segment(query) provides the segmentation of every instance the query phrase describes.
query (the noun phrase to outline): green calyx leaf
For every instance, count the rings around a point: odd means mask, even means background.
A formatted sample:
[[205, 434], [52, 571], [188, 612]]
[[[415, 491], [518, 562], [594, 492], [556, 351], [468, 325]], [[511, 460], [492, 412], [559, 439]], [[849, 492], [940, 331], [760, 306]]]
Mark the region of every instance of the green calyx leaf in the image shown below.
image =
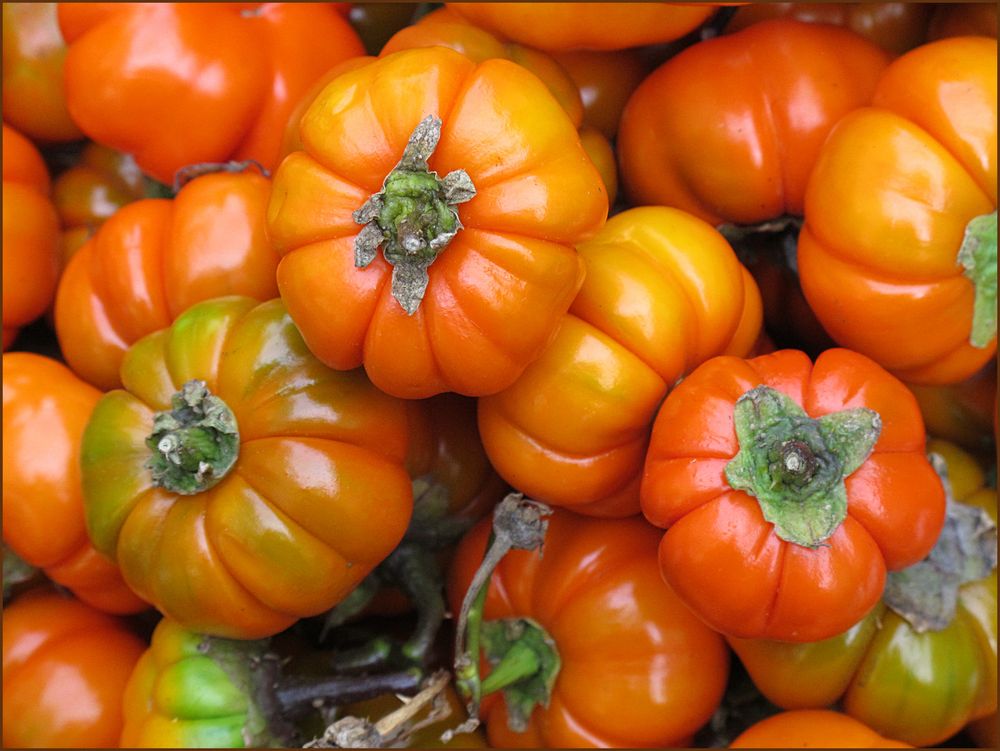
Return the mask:
[[172, 409], [155, 413], [152, 432], [146, 439], [146, 445], [153, 453], [146, 465], [151, 471], [154, 485], [182, 495], [192, 495], [214, 486], [225, 476], [235, 463], [239, 449], [239, 435], [235, 417], [229, 407], [220, 399], [209, 392], [204, 381], [193, 380], [187, 383], [172, 398]]
[[482, 623], [482, 642], [484, 651], [493, 668], [482, 684], [483, 696], [498, 690], [503, 690], [510, 730], [524, 732], [534, 708], [539, 705], [548, 706], [561, 663], [555, 643], [541, 625], [531, 619], [513, 618]]
[[441, 178], [429, 169], [428, 161], [439, 141], [442, 122], [431, 114], [419, 123], [410, 138], [400, 161], [385, 179], [381, 191], [371, 196], [353, 215], [354, 221], [364, 226], [354, 243], [356, 268], [364, 268], [374, 259], [380, 246], [387, 261], [393, 266], [392, 294], [410, 316], [418, 309], [429, 281], [427, 269], [462, 227], [455, 206], [474, 198], [476, 190], [465, 170], [456, 170]]
[[984, 348], [995, 338], [997, 331], [997, 210], [989, 214], [975, 217], [968, 223], [957, 259], [964, 269], [964, 275], [974, 284], [975, 290], [972, 327], [969, 340], [973, 347]]
[[944, 459], [932, 453], [930, 458], [945, 487], [947, 500], [945, 521], [936, 545], [924, 560], [905, 569], [888, 574], [883, 599], [886, 605], [906, 620], [917, 633], [944, 630], [952, 621], [956, 612], [960, 587], [966, 583], [985, 579], [997, 565], [997, 528], [987, 513], [982, 509], [953, 500]]
[[847, 497], [844, 479], [859, 468], [871, 453], [882, 429], [878, 413], [866, 408], [851, 409], [817, 418], [810, 418], [802, 408], [786, 395], [767, 386], [759, 386], [743, 394], [735, 404], [734, 421], [740, 450], [724, 469], [728, 483], [734, 489], [746, 492], [757, 499], [765, 519], [774, 525], [776, 534], [782, 539], [808, 548], [817, 548], [835, 532], [847, 515]]

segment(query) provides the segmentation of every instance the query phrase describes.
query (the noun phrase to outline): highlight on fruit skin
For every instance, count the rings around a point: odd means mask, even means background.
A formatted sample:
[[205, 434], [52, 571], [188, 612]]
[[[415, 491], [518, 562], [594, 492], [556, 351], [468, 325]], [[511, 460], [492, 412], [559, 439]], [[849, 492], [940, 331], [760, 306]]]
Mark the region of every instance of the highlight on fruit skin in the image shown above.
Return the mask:
[[730, 748], [911, 748], [909, 744], [885, 738], [861, 723], [845, 715], [829, 710], [797, 710], [777, 714], [760, 721], [746, 730], [731, 743]]

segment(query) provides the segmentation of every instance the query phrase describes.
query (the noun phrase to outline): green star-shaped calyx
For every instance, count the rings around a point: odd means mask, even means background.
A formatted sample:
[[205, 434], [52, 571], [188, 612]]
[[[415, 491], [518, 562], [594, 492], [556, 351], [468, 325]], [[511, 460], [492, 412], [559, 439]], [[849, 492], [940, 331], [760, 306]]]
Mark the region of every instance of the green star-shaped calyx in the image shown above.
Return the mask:
[[354, 241], [355, 266], [362, 269], [371, 263], [381, 245], [385, 259], [393, 266], [392, 295], [410, 316], [418, 309], [429, 281], [427, 269], [455, 236], [462, 227], [456, 206], [473, 198], [477, 191], [465, 170], [454, 170], [443, 178], [429, 170], [428, 162], [440, 138], [442, 121], [429, 114], [418, 125], [410, 137], [401, 160], [385, 179], [381, 191], [371, 196], [353, 215], [354, 221], [365, 226]]
[[725, 467], [728, 484], [757, 498], [765, 520], [774, 524], [776, 534], [782, 539], [809, 548], [817, 548], [834, 533], [847, 515], [847, 496], [844, 479], [862, 465], [872, 451], [881, 431], [881, 421], [878, 413], [866, 408], [857, 408], [812, 418], [788, 396], [767, 386], [758, 386], [742, 395], [735, 405], [734, 420], [740, 451]]

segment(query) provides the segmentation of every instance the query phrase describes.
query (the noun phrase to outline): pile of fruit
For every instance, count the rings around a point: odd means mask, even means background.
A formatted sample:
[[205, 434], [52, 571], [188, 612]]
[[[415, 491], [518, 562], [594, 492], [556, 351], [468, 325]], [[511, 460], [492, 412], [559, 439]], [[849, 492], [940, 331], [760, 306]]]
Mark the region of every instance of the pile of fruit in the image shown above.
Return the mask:
[[997, 745], [997, 4], [343, 3], [12, 3], [3, 5], [3, 745], [9, 747], [824, 747]]

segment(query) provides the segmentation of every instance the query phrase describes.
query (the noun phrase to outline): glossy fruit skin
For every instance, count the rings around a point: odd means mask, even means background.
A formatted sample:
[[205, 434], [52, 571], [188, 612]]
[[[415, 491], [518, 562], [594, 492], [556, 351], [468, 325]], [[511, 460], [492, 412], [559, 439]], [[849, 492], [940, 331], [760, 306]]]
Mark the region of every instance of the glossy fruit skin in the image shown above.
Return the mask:
[[[323, 367], [308, 351], [279, 299], [261, 304], [247, 297], [218, 298], [193, 306], [172, 325], [138, 341], [121, 362], [123, 389], [106, 393], [95, 409], [84, 434], [82, 460], [87, 526], [96, 548], [117, 560], [130, 587], [184, 627], [214, 635], [245, 639], [273, 635], [299, 618], [328, 610], [361, 581], [400, 541], [412, 512], [412, 490], [403, 464], [408, 454], [408, 418], [405, 405], [376, 391], [360, 372], [336, 372]], [[239, 454], [233, 469], [212, 488], [183, 497], [152, 484], [145, 439], [151, 432], [154, 411], [169, 409], [171, 396], [191, 379], [199, 379], [234, 412], [239, 432]]]
[[911, 748], [909, 744], [882, 737], [878, 733], [846, 715], [829, 710], [799, 710], [779, 713], [756, 723], [735, 739], [729, 748]]
[[585, 125], [580, 127], [579, 134], [581, 145], [598, 172], [606, 189], [609, 205], [613, 207], [618, 197], [618, 182], [616, 157], [611, 143], [603, 133], [595, 128]]
[[616, 136], [621, 115], [629, 97], [649, 72], [648, 66], [640, 55], [633, 50], [601, 51], [578, 51], [553, 52], [552, 57], [569, 75], [578, 87], [584, 110], [583, 123], [597, 129], [610, 139]]
[[[425, 400], [411, 400], [406, 403], [410, 414], [410, 448], [405, 467], [412, 481], [414, 500], [414, 512], [409, 529], [426, 540], [442, 571], [446, 570], [458, 540], [464, 532], [483, 516], [491, 511], [510, 489], [490, 464], [479, 435], [476, 414], [476, 400], [446, 392]], [[364, 612], [377, 615], [397, 615], [412, 610], [415, 605], [399, 587], [386, 585], [380, 588]]]
[[[247, 746], [244, 730], [251, 721], [252, 706], [248, 694], [249, 689], [200, 648], [207, 641], [204, 635], [185, 629], [169, 618], [163, 618], [154, 630], [150, 646], [139, 658], [124, 689], [122, 703], [124, 720], [120, 740], [121, 748], [243, 748]], [[247, 660], [255, 642], [246, 642]]]
[[752, 3], [739, 8], [726, 26], [726, 33], [734, 32], [761, 21], [781, 17], [790, 17], [804, 22], [832, 24], [847, 28], [867, 38], [892, 54], [898, 55], [923, 43], [934, 8], [928, 4], [901, 2], [818, 3], [798, 2]]
[[895, 60], [879, 81], [871, 105], [845, 116], [832, 131], [819, 156], [806, 193], [805, 224], [799, 237], [798, 266], [804, 295], [826, 329], [838, 343], [869, 356], [907, 382], [930, 385], [954, 383], [968, 378], [995, 356], [996, 336], [981, 348], [969, 343], [975, 288], [956, 259], [969, 219], [995, 211], [997, 205], [996, 40], [983, 37], [960, 37], [924, 45]]
[[581, 95], [574, 81], [558, 62], [546, 53], [514, 43], [507, 42], [497, 35], [476, 26], [460, 15], [445, 8], [440, 8], [424, 16], [416, 23], [397, 32], [382, 49], [380, 57], [402, 50], [436, 45], [450, 48], [465, 55], [476, 63], [495, 58], [511, 60], [538, 76], [562, 107], [572, 122], [580, 131], [581, 144], [597, 168], [608, 192], [609, 205], [613, 204], [617, 191], [617, 170], [610, 142], [593, 130], [583, 131], [582, 124], [584, 113]]
[[[748, 360], [729, 357], [714, 358], [696, 370], [668, 395], [655, 421], [641, 489], [642, 511], [651, 522], [667, 529], [659, 548], [662, 574], [689, 606], [714, 628], [730, 636], [812, 642], [841, 633], [862, 618], [880, 599], [887, 570], [899, 570], [924, 558], [933, 546], [944, 522], [944, 490], [924, 454], [924, 428], [915, 399], [902, 384], [867, 358], [844, 349], [824, 351], [813, 364], [801, 351], [785, 350]], [[723, 470], [739, 449], [733, 418], [734, 403], [743, 394], [762, 383], [789, 396], [812, 417], [856, 407], [869, 407], [881, 416], [881, 433], [869, 458], [846, 479], [847, 516], [824, 544], [814, 550], [779, 538], [754, 497], [730, 487]]]
[[493, 508], [504, 497], [507, 487], [490, 464], [478, 432], [475, 401], [455, 394], [442, 394], [426, 400], [408, 402], [411, 413], [410, 433], [411, 437], [410, 450], [405, 467], [414, 482], [422, 481], [443, 492], [447, 502], [441, 515], [472, 524]]
[[33, 590], [22, 595], [3, 609], [3, 742], [5, 747], [117, 748], [122, 723], [122, 695], [129, 676], [144, 647], [144, 643], [117, 619], [93, 609], [71, 598], [45, 590]]
[[60, 173], [52, 182], [53, 199], [62, 227], [62, 244], [61, 267], [65, 268], [73, 254], [90, 238], [101, 224], [123, 206], [144, 197], [146, 186], [141, 170], [130, 155], [91, 142], [84, 147], [77, 163]]
[[[327, 365], [343, 370], [363, 364], [377, 388], [403, 398], [423, 398], [448, 390], [475, 397], [507, 387], [544, 348], [582, 281], [583, 268], [571, 245], [593, 234], [605, 221], [608, 199], [599, 175], [584, 152], [570, 120], [537, 78], [507, 60], [491, 59], [478, 65], [450, 49], [434, 47], [401, 51], [341, 75], [325, 88], [301, 120], [301, 138], [307, 149], [287, 156], [276, 174], [267, 220], [271, 243], [283, 256], [277, 272], [281, 295], [311, 350]], [[429, 285], [420, 307], [409, 317], [390, 293], [391, 267], [380, 252], [365, 269], [355, 268], [353, 242], [360, 229], [351, 214], [380, 189], [387, 174], [395, 167], [414, 128], [428, 113], [445, 116], [441, 139], [428, 164], [439, 176], [464, 168], [477, 188], [477, 196], [457, 208], [463, 228], [428, 269]], [[339, 316], [331, 316], [326, 300], [339, 300]]]
[[58, 275], [59, 221], [50, 199], [51, 184], [47, 170], [39, 152], [28, 139], [4, 123], [2, 128], [3, 178], [2, 200], [3, 206], [2, 236], [3, 259], [3, 307], [2, 317], [4, 350], [10, 345], [20, 328], [42, 315], [51, 302], [55, 292]]
[[697, 4], [641, 3], [556, 3], [534, 2], [529, 4], [497, 2], [493, 3], [446, 3], [448, 9], [459, 13], [477, 25], [502, 34], [509, 39], [543, 50], [615, 50], [676, 40], [697, 28], [715, 12], [717, 6]]
[[65, 98], [63, 75], [66, 46], [60, 32], [56, 14], [56, 3], [3, 3], [3, 119], [29, 137], [42, 141], [72, 141], [82, 137], [83, 133], [70, 117]]
[[503, 37], [475, 25], [457, 12], [444, 7], [425, 15], [416, 23], [397, 32], [380, 51], [380, 58], [401, 50], [437, 45], [450, 48], [465, 55], [476, 63], [495, 58], [506, 59], [519, 64], [539, 77], [566, 112], [576, 128], [582, 124], [583, 106], [578, 88], [567, 72], [551, 57], [543, 52], [519, 44], [506, 41]]
[[305, 145], [302, 139], [299, 126], [302, 118], [314, 101], [326, 87], [330, 83], [342, 74], [365, 66], [377, 58], [371, 55], [350, 58], [335, 65], [314, 81], [307, 91], [300, 98], [292, 110], [285, 127], [281, 146], [279, 163], [295, 151], [301, 151], [305, 149]]
[[776, 242], [765, 234], [747, 237], [738, 252], [760, 289], [763, 302], [765, 328], [786, 347], [800, 349], [813, 356], [836, 345], [820, 324], [804, 297], [796, 271], [786, 262], [781, 241]]
[[282, 129], [295, 102], [316, 77], [341, 60], [365, 53], [359, 38], [340, 14], [326, 4], [128, 3], [66, 3], [59, 6], [59, 23], [69, 48], [65, 65], [66, 97], [72, 118], [92, 140], [132, 154], [144, 172], [169, 185], [177, 169], [194, 163], [254, 159], [270, 170], [276, 165]]
[[4, 353], [3, 359], [3, 541], [28, 564], [42, 568], [48, 577], [69, 589], [86, 604], [109, 613], [134, 613], [149, 607], [126, 586], [117, 567], [93, 548], [85, 527], [79, 459], [83, 430], [101, 394], [59, 362], [28, 352]]
[[843, 28], [782, 19], [757, 23], [743, 31], [697, 43], [667, 61], [645, 79], [631, 96], [621, 119], [618, 143], [621, 180], [632, 203], [680, 207], [716, 226], [722, 223], [753, 224], [785, 214], [801, 215], [807, 179], [827, 133], [840, 117], [869, 101], [877, 79], [888, 62], [889, 55], [864, 38]]
[[724, 238], [710, 226], [683, 211], [665, 207], [639, 207], [615, 215], [595, 237], [576, 247], [588, 270], [585, 281], [551, 344], [510, 388], [479, 400], [479, 428], [492, 463], [512, 485], [537, 500], [594, 516], [626, 516], [639, 513], [639, 489], [652, 421], [664, 397], [677, 380], [709, 358], [730, 351], [739, 357], [748, 354], [761, 329], [761, 301], [755, 285]]
[[[492, 576], [484, 611], [484, 620], [526, 616], [538, 622], [554, 640], [562, 662], [548, 707], [535, 709], [523, 734], [508, 729], [504, 701], [499, 698], [483, 707], [489, 742], [493, 747], [666, 747], [679, 745], [710, 717], [722, 697], [728, 673], [728, 653], [720, 637], [702, 624], [659, 577], [656, 561], [657, 531], [638, 517], [626, 519], [591, 519], [557, 508], [551, 516], [542, 552], [509, 551]], [[489, 520], [482, 521], [462, 541], [450, 572], [448, 594], [453, 612], [458, 612], [464, 593], [482, 558], [489, 532]]]
[[[60, 276], [76, 253], [96, 232], [102, 223], [124, 205], [147, 197], [147, 181], [132, 156], [90, 141], [83, 149], [78, 162], [62, 172], [52, 181], [53, 199], [62, 227], [59, 258]], [[47, 322], [55, 329], [54, 304], [46, 313]]]
[[[955, 619], [943, 630], [919, 633], [903, 618], [882, 604], [844, 633], [822, 641], [804, 644], [729, 639], [759, 689], [769, 700], [786, 709], [819, 708], [839, 702], [846, 713], [884, 735], [919, 746], [937, 745], [951, 737], [970, 721], [996, 710], [997, 698], [997, 590], [995, 569], [989, 577], [961, 586]], [[984, 509], [996, 523], [996, 490], [984, 487], [984, 473], [973, 458], [955, 445], [931, 439], [927, 449], [945, 458], [955, 500]]]
[[119, 366], [126, 350], [141, 337], [169, 325], [183, 311], [197, 302], [221, 295], [242, 294], [262, 301], [277, 297], [275, 274], [278, 258], [267, 240], [265, 218], [271, 182], [253, 170], [206, 174], [186, 184], [173, 199], [145, 199], [128, 204], [115, 213], [72, 258], [60, 281], [55, 304], [56, 331], [66, 362], [85, 380], [106, 391], [120, 386]]

